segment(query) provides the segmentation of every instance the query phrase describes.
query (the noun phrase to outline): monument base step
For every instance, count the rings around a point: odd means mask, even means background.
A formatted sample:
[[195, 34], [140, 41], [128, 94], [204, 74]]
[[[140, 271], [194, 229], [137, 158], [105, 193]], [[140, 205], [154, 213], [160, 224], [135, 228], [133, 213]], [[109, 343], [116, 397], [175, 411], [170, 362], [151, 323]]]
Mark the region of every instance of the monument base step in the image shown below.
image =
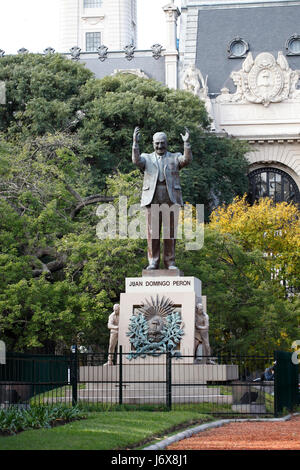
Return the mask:
[[142, 272], [142, 277], [184, 277], [184, 273], [181, 270], [177, 269], [155, 269], [151, 270], [145, 269]]

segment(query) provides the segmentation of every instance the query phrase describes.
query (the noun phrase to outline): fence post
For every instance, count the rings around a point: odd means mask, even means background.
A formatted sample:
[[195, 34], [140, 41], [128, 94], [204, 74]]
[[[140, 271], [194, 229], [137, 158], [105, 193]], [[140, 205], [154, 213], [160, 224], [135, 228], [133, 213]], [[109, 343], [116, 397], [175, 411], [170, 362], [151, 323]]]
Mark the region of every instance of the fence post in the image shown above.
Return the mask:
[[72, 404], [74, 407], [77, 403], [78, 397], [77, 391], [78, 381], [78, 356], [77, 345], [75, 345], [73, 349], [72, 349], [70, 361], [70, 377], [72, 389]]
[[122, 405], [123, 401], [123, 364], [122, 349], [122, 345], [120, 345], [119, 348], [119, 405]]
[[168, 411], [171, 411], [172, 407], [172, 357], [170, 352], [169, 350], [166, 354], [166, 406]]

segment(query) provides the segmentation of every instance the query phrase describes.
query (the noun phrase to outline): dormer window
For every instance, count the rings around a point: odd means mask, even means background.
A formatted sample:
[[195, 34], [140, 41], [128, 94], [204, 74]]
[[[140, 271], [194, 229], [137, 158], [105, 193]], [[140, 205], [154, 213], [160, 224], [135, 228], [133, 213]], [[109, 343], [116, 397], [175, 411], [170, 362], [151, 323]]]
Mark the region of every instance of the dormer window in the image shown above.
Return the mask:
[[228, 58], [244, 58], [249, 50], [249, 46], [247, 42], [243, 39], [239, 37], [236, 37], [230, 41], [227, 48]]
[[286, 47], [287, 55], [300, 55], [300, 35], [296, 34], [295, 34], [289, 38], [286, 43]]

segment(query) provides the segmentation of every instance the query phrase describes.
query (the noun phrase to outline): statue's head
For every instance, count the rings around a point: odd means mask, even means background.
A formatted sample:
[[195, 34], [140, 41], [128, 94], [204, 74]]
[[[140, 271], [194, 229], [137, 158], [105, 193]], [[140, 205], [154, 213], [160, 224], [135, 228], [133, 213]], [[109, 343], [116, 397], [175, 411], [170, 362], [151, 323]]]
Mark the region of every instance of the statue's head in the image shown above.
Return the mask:
[[113, 307], [114, 313], [118, 315], [119, 315], [120, 311], [120, 306], [119, 304], [115, 304]]
[[167, 137], [165, 133], [161, 132], [158, 132], [153, 135], [153, 145], [155, 152], [159, 155], [163, 155], [166, 153], [167, 149]]
[[196, 308], [197, 313], [200, 314], [200, 315], [204, 313], [203, 307], [202, 303], [197, 303]]

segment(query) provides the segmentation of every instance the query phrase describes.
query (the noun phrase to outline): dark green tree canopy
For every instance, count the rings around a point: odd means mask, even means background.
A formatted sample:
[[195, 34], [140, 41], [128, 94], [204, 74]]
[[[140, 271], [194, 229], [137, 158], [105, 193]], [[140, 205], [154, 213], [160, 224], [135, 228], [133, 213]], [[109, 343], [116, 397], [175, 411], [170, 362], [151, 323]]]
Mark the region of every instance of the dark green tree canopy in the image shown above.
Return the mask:
[[12, 138], [37, 137], [45, 134], [64, 131], [78, 135], [83, 156], [90, 162], [93, 175], [95, 188], [104, 190], [106, 185], [106, 177], [118, 171], [125, 172], [132, 171], [131, 154], [132, 133], [135, 126], [140, 126], [142, 135], [141, 149], [146, 152], [153, 152], [152, 141], [153, 134], [158, 131], [164, 131], [168, 137], [170, 151], [182, 151], [182, 141], [180, 135], [187, 126], [190, 131], [194, 159], [192, 165], [181, 173], [184, 199], [194, 204], [199, 203], [205, 204], [207, 213], [218, 203], [229, 203], [235, 195], [242, 195], [247, 189], [247, 162], [245, 158], [246, 147], [240, 142], [226, 137], [220, 137], [208, 132], [209, 120], [203, 103], [189, 92], [171, 89], [153, 80], [144, 79], [131, 75], [119, 75], [98, 80], [84, 66], [66, 59], [57, 54], [50, 56], [28, 54], [21, 56], [4, 57], [0, 59], [0, 79], [7, 83], [7, 106], [0, 108], [0, 129], [6, 132]]
[[[157, 82], [128, 75], [120, 75], [98, 80], [83, 66], [59, 56], [26, 55], [0, 58], [0, 79], [7, 83], [7, 105], [0, 107], [0, 335], [5, 340], [9, 349], [25, 350], [54, 345], [60, 342], [66, 345], [73, 344], [78, 332], [84, 332], [88, 344], [107, 344], [107, 318], [124, 287], [124, 277], [138, 276], [145, 265], [146, 240], [114, 239], [99, 240], [96, 235], [96, 208], [99, 203], [110, 200], [117, 207], [119, 195], [128, 195], [130, 204], [139, 201], [142, 178], [131, 162], [132, 133], [135, 126], [141, 127], [141, 152], [153, 152], [152, 137], [156, 131], [164, 131], [168, 135], [170, 152], [182, 152], [183, 146], [180, 134], [189, 127], [194, 160], [192, 165], [182, 171], [181, 178], [185, 202], [205, 204], [208, 215], [214, 204], [231, 201], [236, 194], [243, 194], [247, 187], [245, 147], [241, 142], [209, 133], [209, 121], [203, 103], [189, 92], [171, 90]], [[212, 337], [216, 337], [224, 350], [241, 347], [240, 336], [245, 335], [244, 348], [255, 348], [255, 334], [261, 339], [262, 348], [267, 348], [267, 339], [273, 345], [283, 337], [286, 344], [295, 332], [295, 302], [287, 302], [279, 289], [275, 289], [259, 252], [245, 253], [238, 242], [208, 231], [205, 247], [198, 252], [178, 251], [178, 261], [185, 274], [201, 277], [211, 313]]]

